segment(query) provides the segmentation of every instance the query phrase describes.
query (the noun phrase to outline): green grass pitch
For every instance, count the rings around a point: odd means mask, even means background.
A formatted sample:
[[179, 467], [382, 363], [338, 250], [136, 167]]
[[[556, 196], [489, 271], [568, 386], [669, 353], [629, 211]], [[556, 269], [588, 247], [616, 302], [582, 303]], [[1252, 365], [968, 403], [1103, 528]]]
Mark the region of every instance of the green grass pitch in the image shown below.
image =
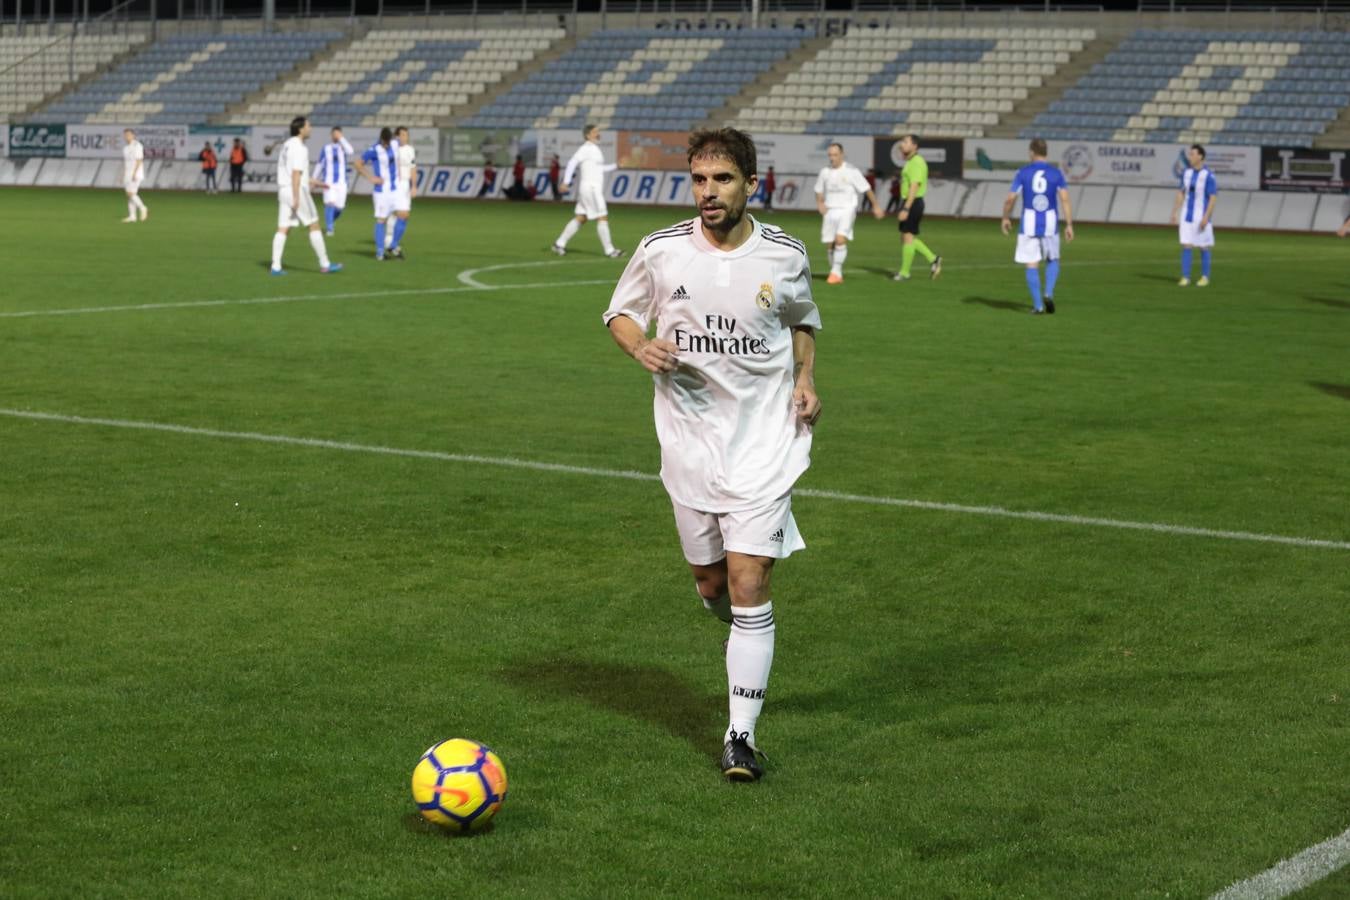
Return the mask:
[[[9, 190], [0, 313], [0, 686], [0, 893], [7, 897], [681, 896], [1050, 898], [1204, 897], [1350, 827], [1350, 675], [1346, 647], [1350, 571], [1350, 244], [1327, 236], [1220, 233], [1211, 288], [1178, 289], [1175, 232], [1082, 224], [1065, 258], [1055, 317], [1031, 317], [1023, 278], [994, 222], [925, 221], [925, 238], [947, 261], [942, 279], [896, 286], [887, 277], [900, 256], [893, 222], [861, 221], [841, 287], [825, 286], [816, 215], [772, 216], [811, 247], [822, 314], [817, 383], [825, 408], [803, 489], [1327, 541], [1340, 546], [1292, 544], [801, 496], [794, 507], [809, 549], [776, 569], [777, 655], [759, 737], [771, 760], [764, 783], [728, 786], [715, 768], [726, 708], [720, 629], [698, 605], [659, 482], [359, 450], [362, 446], [655, 473], [650, 379], [614, 348], [599, 319], [624, 261], [602, 259], [592, 226], [561, 261], [546, 253], [568, 206], [419, 202], [400, 263], [372, 260], [369, 200], [354, 198], [329, 248], [346, 272], [321, 277], [302, 233], [291, 233], [285, 279], [267, 277], [275, 198], [148, 193], [149, 222], [124, 226], [116, 192]], [[408, 797], [409, 772], [427, 745], [457, 735], [490, 743], [504, 758], [512, 792], [489, 833], [454, 840], [422, 826]], [[15, 411], [342, 442], [350, 449], [15, 416]], [[691, 212], [616, 207], [611, 218], [619, 247]], [[1345, 869], [1307, 895], [1345, 896]], [[158, 308], [17, 316], [147, 304]]]

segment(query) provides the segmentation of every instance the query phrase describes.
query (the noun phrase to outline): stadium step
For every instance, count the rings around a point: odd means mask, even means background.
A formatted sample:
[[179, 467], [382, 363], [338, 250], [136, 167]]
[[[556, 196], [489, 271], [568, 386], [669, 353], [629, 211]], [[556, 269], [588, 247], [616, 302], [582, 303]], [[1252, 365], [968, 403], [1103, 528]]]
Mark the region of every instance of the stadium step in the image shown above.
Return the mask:
[[312, 56], [306, 61], [286, 71], [277, 79], [264, 85], [257, 91], [247, 94], [240, 102], [228, 105], [220, 114], [211, 117], [208, 121], [212, 124], [253, 124], [256, 117], [248, 117], [249, 106], [289, 83], [299, 80], [302, 76], [364, 36], [370, 29], [370, 25], [358, 20], [348, 32], [346, 38], [334, 41]]
[[[470, 120], [499, 97], [507, 93], [516, 85], [528, 79], [533, 75], [575, 48], [578, 39], [573, 35], [560, 40], [546, 50], [536, 55], [498, 83], [470, 99], [470, 103], [460, 115], [454, 116], [437, 117], [436, 122], [439, 127], [453, 127]], [[543, 115], [548, 111], [540, 110], [539, 115]]]
[[[90, 72], [65, 85], [58, 91], [49, 94], [40, 100], [31, 104], [24, 110], [11, 114], [12, 121], [20, 121], [26, 118], [36, 117], [38, 111], [59, 101], [66, 96], [99, 79], [115, 68], [132, 59], [139, 53], [153, 46], [153, 41], [148, 40], [143, 43], [129, 47], [125, 52], [116, 55]], [[64, 40], [52, 46], [51, 52], [57, 53], [58, 58], [64, 58], [69, 52], [69, 44]], [[85, 29], [84, 34], [91, 33]]]
[[1313, 147], [1320, 149], [1339, 149], [1350, 146], [1350, 106], [1341, 110], [1339, 116], [1329, 124], [1324, 132], [1314, 140]]
[[1061, 66], [1038, 88], [1030, 91], [1027, 98], [1016, 104], [1011, 112], [1002, 117], [998, 125], [986, 129], [986, 137], [1016, 138], [1026, 126], [1030, 125], [1037, 115], [1047, 110], [1052, 102], [1057, 100], [1095, 65], [1103, 60], [1123, 39], [1124, 35], [1108, 36], [1099, 33], [1097, 38], [1089, 42], [1065, 64]]
[[706, 120], [698, 124], [702, 127], [720, 127], [735, 120], [742, 111], [754, 105], [755, 101], [769, 92], [774, 86], [783, 82], [793, 72], [797, 71], [831, 44], [832, 38], [816, 38], [803, 42], [800, 48], [779, 62], [740, 92], [729, 99], [721, 108], [712, 110]]

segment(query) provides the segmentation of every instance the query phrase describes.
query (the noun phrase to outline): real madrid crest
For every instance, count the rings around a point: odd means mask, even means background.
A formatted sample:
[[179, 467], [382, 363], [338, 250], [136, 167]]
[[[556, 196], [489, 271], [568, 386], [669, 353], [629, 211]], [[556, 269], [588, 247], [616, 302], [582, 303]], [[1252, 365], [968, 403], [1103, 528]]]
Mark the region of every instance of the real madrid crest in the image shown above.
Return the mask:
[[771, 283], [762, 283], [756, 298], [756, 302], [758, 307], [764, 310], [770, 309], [773, 305], [774, 297]]

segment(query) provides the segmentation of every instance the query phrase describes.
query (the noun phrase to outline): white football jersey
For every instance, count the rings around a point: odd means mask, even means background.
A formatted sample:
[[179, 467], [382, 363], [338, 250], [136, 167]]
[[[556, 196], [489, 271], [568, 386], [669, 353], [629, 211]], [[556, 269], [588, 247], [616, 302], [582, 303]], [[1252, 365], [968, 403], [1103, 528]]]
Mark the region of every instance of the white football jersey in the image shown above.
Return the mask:
[[635, 251], [615, 289], [604, 322], [622, 314], [645, 330], [656, 319], [656, 337], [675, 343], [679, 365], [673, 373], [654, 375], [656, 428], [662, 451], [661, 477], [671, 497], [679, 504], [702, 512], [721, 513], [756, 509], [786, 494], [809, 465], [812, 430], [798, 419], [792, 404], [794, 358], [791, 333], [794, 326], [822, 327], [811, 292], [809, 266], [804, 245], [777, 228], [754, 220], [751, 238], [729, 253], [710, 245], [697, 218], [648, 235]]
[[400, 144], [398, 148], [398, 178], [400, 186], [405, 187], [411, 184], [412, 168], [415, 162], [415, 149], [409, 144]]
[[[124, 161], [124, 182], [129, 182], [139, 177], [144, 177], [144, 149], [142, 143], [134, 139], [124, 146], [122, 153]], [[137, 170], [137, 163], [141, 163], [141, 168]]]
[[299, 136], [292, 136], [282, 146], [278, 156], [277, 171], [277, 181], [279, 191], [290, 192], [292, 183], [292, 171], [301, 172], [300, 187], [302, 192], [308, 191], [310, 182], [309, 171], [310, 170], [308, 149], [304, 141]]
[[857, 209], [859, 202], [859, 196], [870, 189], [865, 177], [855, 166], [845, 162], [838, 168], [827, 166], [821, 169], [814, 187], [815, 193], [824, 195], [824, 201], [827, 209]]
[[603, 185], [604, 173], [617, 167], [604, 165], [603, 151], [594, 141], [585, 141], [572, 156], [567, 165], [562, 183], [572, 185], [574, 174], [577, 179], [577, 191], [579, 195], [588, 189]]

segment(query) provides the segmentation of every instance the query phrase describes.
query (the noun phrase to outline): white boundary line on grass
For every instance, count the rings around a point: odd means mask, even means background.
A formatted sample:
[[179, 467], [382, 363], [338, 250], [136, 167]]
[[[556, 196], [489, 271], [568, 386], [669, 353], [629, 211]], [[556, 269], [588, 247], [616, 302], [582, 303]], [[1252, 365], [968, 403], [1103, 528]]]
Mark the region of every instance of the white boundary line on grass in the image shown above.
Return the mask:
[[1288, 896], [1325, 878], [1350, 863], [1350, 828], [1339, 835], [1312, 846], [1259, 874], [1234, 884], [1213, 896], [1210, 900], [1274, 900]]
[[[389, 447], [321, 439], [251, 432], [239, 432], [166, 423], [90, 417], [25, 410], [0, 408], [0, 416], [19, 419], [151, 431], [337, 450], [347, 452], [379, 454], [607, 478], [648, 481], [659, 480], [657, 475], [629, 470], [616, 470], [518, 459]], [[1110, 528], [1229, 540], [1282, 544], [1308, 548], [1350, 550], [1350, 542], [1113, 519], [938, 502], [853, 494], [813, 489], [796, 489], [797, 496], [876, 506], [897, 507], [1035, 521]]]

